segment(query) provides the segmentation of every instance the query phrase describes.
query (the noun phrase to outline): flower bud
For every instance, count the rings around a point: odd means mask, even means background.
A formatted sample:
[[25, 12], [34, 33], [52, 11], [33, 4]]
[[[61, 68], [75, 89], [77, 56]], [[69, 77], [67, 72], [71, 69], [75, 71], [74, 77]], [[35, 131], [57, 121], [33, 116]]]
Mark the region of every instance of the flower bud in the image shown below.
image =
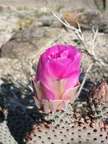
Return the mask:
[[54, 112], [57, 110], [64, 110], [68, 103], [71, 102], [73, 103], [76, 97], [76, 92], [79, 85], [80, 66], [81, 58], [81, 54], [79, 50], [75, 47], [70, 45], [66, 45], [59, 44], [52, 46], [53, 47], [47, 49], [40, 57], [37, 67], [37, 71], [36, 72], [35, 77], [33, 80], [36, 91], [36, 95], [35, 98], [36, 104], [46, 112]]

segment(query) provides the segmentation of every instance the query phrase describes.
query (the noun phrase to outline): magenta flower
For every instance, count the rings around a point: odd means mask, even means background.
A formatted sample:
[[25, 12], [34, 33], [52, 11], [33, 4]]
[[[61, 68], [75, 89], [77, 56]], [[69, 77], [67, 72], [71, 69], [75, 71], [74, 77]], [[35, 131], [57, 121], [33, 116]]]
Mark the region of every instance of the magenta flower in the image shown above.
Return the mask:
[[73, 103], [76, 97], [76, 91], [78, 87], [79, 83], [80, 67], [81, 58], [81, 54], [79, 50], [75, 47], [70, 45], [66, 45], [58, 44], [53, 46], [52, 47], [47, 49], [40, 57], [35, 78], [34, 81], [35, 86], [37, 95], [36, 95], [35, 99], [36, 103], [37, 104], [46, 112], [50, 112], [55, 111], [59, 109], [64, 109], [67, 104], [71, 101]]

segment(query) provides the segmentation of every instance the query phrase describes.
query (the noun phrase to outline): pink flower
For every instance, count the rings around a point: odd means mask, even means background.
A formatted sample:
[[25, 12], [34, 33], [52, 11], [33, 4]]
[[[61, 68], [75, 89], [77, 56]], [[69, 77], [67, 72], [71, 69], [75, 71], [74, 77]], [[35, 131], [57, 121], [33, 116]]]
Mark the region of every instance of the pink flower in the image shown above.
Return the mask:
[[75, 47], [70, 45], [66, 45], [59, 44], [52, 46], [53, 47], [47, 49], [40, 57], [39, 62], [37, 68], [37, 70], [34, 81], [35, 86], [37, 95], [36, 95], [35, 99], [36, 103], [37, 104], [46, 112], [50, 112], [55, 111], [59, 109], [64, 109], [68, 102], [69, 104], [70, 100], [72, 102], [74, 102], [76, 96], [75, 96], [79, 83], [80, 67], [81, 55], [80, 51]]

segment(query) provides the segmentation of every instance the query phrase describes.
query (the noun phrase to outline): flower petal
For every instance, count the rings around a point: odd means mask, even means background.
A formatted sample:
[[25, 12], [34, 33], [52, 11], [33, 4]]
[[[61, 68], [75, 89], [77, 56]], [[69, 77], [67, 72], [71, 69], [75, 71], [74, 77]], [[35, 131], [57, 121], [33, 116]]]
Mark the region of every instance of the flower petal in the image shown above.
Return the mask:
[[67, 90], [70, 88], [72, 88], [76, 86], [78, 84], [79, 80], [80, 71], [77, 71], [73, 72], [71, 76], [67, 78], [64, 79], [65, 82], [64, 89]]
[[66, 90], [63, 96], [63, 100], [71, 100], [69, 101], [73, 103], [76, 98], [77, 90], [79, 86], [79, 85], [73, 88], [69, 88], [71, 89]]

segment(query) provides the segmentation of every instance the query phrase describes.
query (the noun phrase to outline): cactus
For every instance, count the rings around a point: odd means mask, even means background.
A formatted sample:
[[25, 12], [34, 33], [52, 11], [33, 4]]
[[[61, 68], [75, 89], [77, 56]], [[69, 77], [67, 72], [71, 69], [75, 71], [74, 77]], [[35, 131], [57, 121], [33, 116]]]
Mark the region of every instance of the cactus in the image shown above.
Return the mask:
[[[106, 102], [107, 92], [106, 94], [108, 86], [106, 82], [102, 82], [98, 85], [96, 85], [96, 89], [94, 90], [92, 89], [93, 92], [89, 94], [87, 100], [82, 102], [77, 100], [74, 105], [71, 105], [66, 113], [64, 112], [57, 112], [53, 118], [53, 119], [52, 123], [49, 124], [45, 122], [38, 125], [36, 124], [33, 125], [32, 130], [31, 132], [27, 134], [25, 139], [27, 144], [36, 144], [34, 143], [43, 144], [82, 144], [93, 144], [91, 143], [98, 144], [107, 144], [108, 140], [108, 125], [107, 118], [105, 119], [104, 117], [104, 119], [100, 117], [96, 117], [94, 114], [98, 112], [95, 106], [95, 113], [93, 113], [93, 107], [91, 106], [93, 105], [96, 98], [99, 98], [99, 96], [104, 95], [104, 98], [99, 100], [101, 103]], [[92, 105], [91, 105], [90, 101], [92, 98]], [[61, 117], [61, 113], [63, 114], [64, 113], [63, 117]], [[50, 115], [49, 118], [51, 115], [50, 113]], [[98, 90], [98, 94], [97, 92]]]

